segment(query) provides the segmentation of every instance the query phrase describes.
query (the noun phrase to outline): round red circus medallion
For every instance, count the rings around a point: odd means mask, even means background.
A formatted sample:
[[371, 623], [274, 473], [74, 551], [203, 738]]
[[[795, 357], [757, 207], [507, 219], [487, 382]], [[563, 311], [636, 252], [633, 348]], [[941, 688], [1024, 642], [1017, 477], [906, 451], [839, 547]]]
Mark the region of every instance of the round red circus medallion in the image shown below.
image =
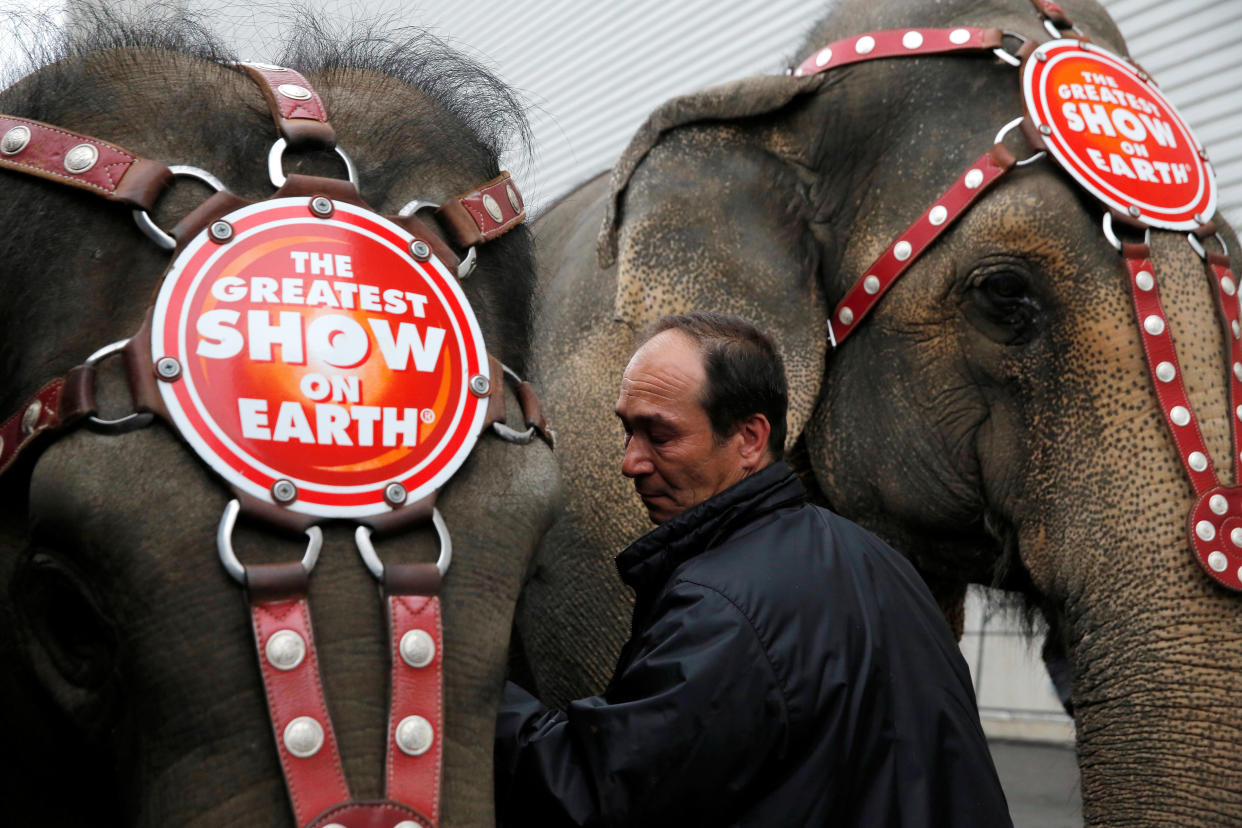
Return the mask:
[[1216, 208], [1216, 187], [1213, 173], [1190, 130], [1159, 90], [1126, 61], [1096, 46], [1073, 40], [1056, 40], [1042, 45], [1025, 61], [1021, 82], [1028, 116], [1040, 132], [1051, 154], [1080, 184], [1109, 207], [1150, 226], [1174, 230], [1192, 230], [1211, 218]]
[[318, 517], [364, 517], [419, 500], [444, 483], [470, 454], [486, 412], [486, 400], [471, 390], [471, 378], [484, 393], [488, 370], [483, 340], [471, 308], [453, 276], [434, 255], [419, 260], [426, 251], [409, 233], [373, 212], [337, 201], [327, 218], [312, 212], [308, 198], [284, 198], [257, 203], [229, 214], [189, 244], [175, 260], [163, 284], [154, 311], [151, 355], [164, 401], [177, 428], [199, 455], [231, 485], [260, 499]]

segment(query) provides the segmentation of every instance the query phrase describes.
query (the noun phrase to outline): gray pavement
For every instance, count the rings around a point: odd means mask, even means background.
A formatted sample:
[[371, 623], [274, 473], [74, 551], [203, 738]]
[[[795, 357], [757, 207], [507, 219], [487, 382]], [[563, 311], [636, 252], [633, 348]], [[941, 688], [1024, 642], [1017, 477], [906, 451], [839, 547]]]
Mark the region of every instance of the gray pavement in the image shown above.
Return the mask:
[[996, 740], [990, 740], [989, 745], [1008, 803], [1015, 828], [1075, 828], [1082, 825], [1080, 780], [1074, 748], [1070, 746]]

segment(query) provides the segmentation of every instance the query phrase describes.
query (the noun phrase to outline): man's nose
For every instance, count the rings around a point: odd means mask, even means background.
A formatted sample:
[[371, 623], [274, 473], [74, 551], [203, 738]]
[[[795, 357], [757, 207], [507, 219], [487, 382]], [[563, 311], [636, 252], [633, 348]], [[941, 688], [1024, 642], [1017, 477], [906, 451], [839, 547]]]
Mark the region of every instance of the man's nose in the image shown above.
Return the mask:
[[621, 468], [623, 475], [630, 478], [649, 473], [654, 470], [644, 441], [636, 437], [627, 442]]

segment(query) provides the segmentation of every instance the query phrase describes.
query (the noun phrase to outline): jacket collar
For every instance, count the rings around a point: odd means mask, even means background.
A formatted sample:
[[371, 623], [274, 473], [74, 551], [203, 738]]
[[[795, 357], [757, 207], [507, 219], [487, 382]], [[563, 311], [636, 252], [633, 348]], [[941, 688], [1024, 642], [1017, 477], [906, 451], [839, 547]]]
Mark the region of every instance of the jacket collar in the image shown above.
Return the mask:
[[657, 527], [631, 544], [617, 556], [616, 562], [622, 582], [637, 589], [642, 584], [665, 581], [677, 566], [708, 548], [715, 541], [768, 512], [805, 501], [806, 490], [787, 464], [778, 461], [745, 478], [734, 485]]

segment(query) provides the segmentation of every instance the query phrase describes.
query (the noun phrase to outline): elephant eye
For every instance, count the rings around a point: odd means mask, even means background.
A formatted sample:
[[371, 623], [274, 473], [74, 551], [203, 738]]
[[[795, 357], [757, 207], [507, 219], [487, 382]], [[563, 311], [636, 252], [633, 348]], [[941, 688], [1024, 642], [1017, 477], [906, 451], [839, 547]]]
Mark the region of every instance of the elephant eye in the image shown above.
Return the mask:
[[1016, 345], [1031, 341], [1037, 330], [1037, 324], [1042, 316], [1042, 306], [1033, 288], [1031, 277], [1021, 268], [1005, 263], [982, 267], [972, 278], [963, 309], [968, 319], [990, 338], [1003, 344]]

